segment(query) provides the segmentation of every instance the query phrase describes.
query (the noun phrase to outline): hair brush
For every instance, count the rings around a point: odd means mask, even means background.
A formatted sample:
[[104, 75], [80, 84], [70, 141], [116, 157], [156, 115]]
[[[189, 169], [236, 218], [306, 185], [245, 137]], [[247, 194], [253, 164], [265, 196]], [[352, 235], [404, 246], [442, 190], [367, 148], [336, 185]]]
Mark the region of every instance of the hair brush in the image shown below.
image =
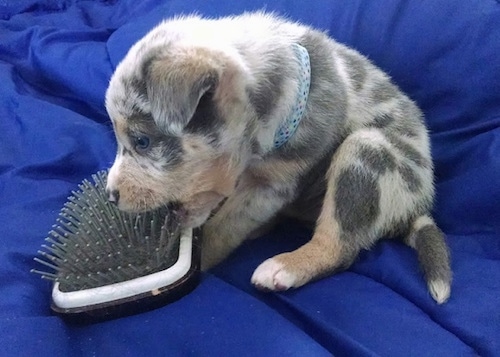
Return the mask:
[[92, 176], [95, 183], [85, 180], [79, 185], [80, 191], [73, 191], [61, 211], [56, 223], [50, 232], [35, 261], [48, 267], [50, 271], [31, 270], [44, 278], [54, 280], [51, 308], [57, 313], [70, 317], [98, 319], [120, 316], [148, 310], [176, 300], [194, 289], [198, 283], [200, 258], [199, 243], [199, 231], [190, 229], [182, 230], [177, 220], [174, 206], [168, 206], [147, 212], [134, 214], [121, 211], [108, 201], [105, 190], [107, 175], [107, 171], [102, 171]]

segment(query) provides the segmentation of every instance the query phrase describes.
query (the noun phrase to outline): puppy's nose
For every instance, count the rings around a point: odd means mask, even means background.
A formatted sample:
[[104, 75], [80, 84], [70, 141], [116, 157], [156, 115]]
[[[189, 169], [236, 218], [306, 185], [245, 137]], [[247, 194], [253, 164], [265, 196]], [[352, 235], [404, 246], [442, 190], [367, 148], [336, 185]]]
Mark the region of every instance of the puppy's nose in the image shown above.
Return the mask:
[[115, 189], [116, 190], [111, 190], [107, 189], [106, 191], [107, 193], [109, 202], [113, 203], [116, 205], [117, 205], [119, 201], [120, 195], [119, 191]]

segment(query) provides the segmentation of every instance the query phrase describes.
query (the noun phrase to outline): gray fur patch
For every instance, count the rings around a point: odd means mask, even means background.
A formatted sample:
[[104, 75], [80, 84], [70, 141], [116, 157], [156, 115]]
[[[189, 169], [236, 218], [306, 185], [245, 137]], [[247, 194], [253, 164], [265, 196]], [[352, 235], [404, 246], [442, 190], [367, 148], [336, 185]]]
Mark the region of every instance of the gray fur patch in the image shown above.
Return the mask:
[[398, 168], [399, 172], [402, 177], [408, 188], [411, 192], [416, 192], [421, 188], [422, 184], [419, 177], [418, 176], [415, 171], [410, 165], [406, 164], [401, 164]]
[[122, 78], [122, 82], [127, 90], [126, 89], [126, 93], [133, 90], [136, 93], [142, 98], [148, 100], [148, 88], [147, 79], [149, 78], [151, 66], [154, 61], [159, 60], [163, 55], [166, 49], [158, 47], [156, 48], [149, 48], [145, 53], [137, 72], [136, 71], [134, 77], [128, 78]]
[[286, 213], [295, 218], [307, 221], [314, 222], [316, 221], [322, 208], [327, 186], [327, 172], [331, 164], [333, 153], [330, 153], [317, 163], [306, 173], [305, 173], [299, 178], [296, 191], [298, 195], [292, 203], [286, 208]]
[[436, 225], [427, 225], [412, 233], [415, 235], [415, 245], [419, 260], [427, 280], [432, 281], [440, 280], [449, 283], [451, 280], [450, 255], [444, 239], [444, 235]]
[[395, 85], [388, 81], [385, 81], [375, 84], [372, 90], [372, 100], [376, 103], [380, 103], [388, 101], [399, 96], [400, 92]]
[[147, 134], [148, 136], [155, 137], [163, 135], [158, 129], [155, 124], [153, 117], [150, 113], [145, 113], [141, 111], [135, 111], [126, 117], [128, 127], [129, 135], [134, 136], [138, 134]]
[[128, 118], [126, 118], [130, 123], [130, 125], [134, 125], [149, 126], [154, 125], [154, 121], [153, 116], [149, 113], [145, 113], [139, 110], [135, 110]]
[[423, 114], [416, 104], [408, 97], [402, 97], [399, 103], [399, 106], [407, 119], [409, 123], [413, 123], [416, 125], [421, 126], [425, 124]]
[[403, 97], [398, 103], [401, 112], [403, 113], [394, 127], [393, 125], [395, 131], [400, 134], [407, 137], [417, 137], [421, 133], [425, 133], [425, 125], [423, 115], [419, 108], [415, 105], [416, 104], [407, 97]]
[[261, 145], [259, 143], [257, 139], [253, 138], [251, 141], [250, 145], [252, 154], [255, 155], [260, 156], [262, 151]]
[[219, 136], [220, 128], [224, 125], [224, 121], [221, 116], [216, 104], [213, 99], [211, 91], [203, 95], [200, 99], [197, 107], [193, 115], [186, 126], [184, 128], [184, 132], [196, 134], [209, 138], [210, 144], [215, 146], [219, 141]]
[[403, 156], [409, 160], [422, 167], [429, 167], [430, 163], [428, 159], [423, 157], [423, 155], [412, 146], [404, 141], [398, 136], [390, 133], [386, 133], [386, 137], [395, 148], [400, 151]]
[[387, 148], [381, 147], [375, 147], [367, 145], [362, 145], [359, 150], [358, 156], [364, 165], [364, 166], [377, 175], [383, 174], [387, 171], [394, 171], [396, 168], [396, 160], [394, 156]]
[[265, 119], [270, 114], [271, 114], [281, 96], [283, 79], [289, 74], [283, 72], [285, 67], [281, 64], [287, 59], [280, 55], [280, 51], [276, 51], [269, 63], [266, 71], [260, 80], [257, 86], [252, 88], [247, 88], [247, 92], [251, 103], [255, 109], [259, 119]]
[[125, 89], [125, 93], [130, 93], [134, 92], [135, 93], [141, 98], [144, 100], [147, 100], [147, 87], [146, 82], [143, 77], [136, 77], [138, 76], [130, 78], [122, 77], [122, 83]]
[[407, 122], [409, 121], [404, 119], [399, 121], [397, 126], [394, 127], [394, 129], [398, 134], [411, 138], [416, 138], [418, 135], [419, 131], [422, 131], [423, 129], [413, 123], [414, 124], [410, 123]]
[[342, 58], [345, 63], [348, 74], [352, 82], [353, 86], [356, 91], [360, 91], [363, 87], [366, 77], [366, 62], [363, 58], [356, 54], [353, 54], [347, 51], [340, 50], [338, 53]]
[[163, 160], [163, 168], [170, 168], [179, 165], [183, 160], [183, 153], [182, 142], [181, 138], [172, 136], [167, 136], [160, 140], [159, 145]]
[[[368, 227], [374, 223], [379, 214], [380, 208], [379, 209], [380, 192], [376, 178], [371, 174], [362, 171], [353, 167], [350, 167], [343, 170], [338, 177], [335, 195], [335, 213], [338, 220], [343, 231], [349, 233], [353, 233]], [[349, 237], [342, 234], [341, 237]]]
[[160, 60], [165, 55], [166, 47], [160, 46], [156, 47], [147, 47], [147, 50], [143, 52], [142, 61], [139, 68], [139, 72], [142, 79], [144, 80], [148, 79], [153, 62]]
[[373, 127], [381, 129], [389, 126], [395, 121], [393, 116], [392, 116], [388, 114], [383, 114], [375, 117], [369, 127]]

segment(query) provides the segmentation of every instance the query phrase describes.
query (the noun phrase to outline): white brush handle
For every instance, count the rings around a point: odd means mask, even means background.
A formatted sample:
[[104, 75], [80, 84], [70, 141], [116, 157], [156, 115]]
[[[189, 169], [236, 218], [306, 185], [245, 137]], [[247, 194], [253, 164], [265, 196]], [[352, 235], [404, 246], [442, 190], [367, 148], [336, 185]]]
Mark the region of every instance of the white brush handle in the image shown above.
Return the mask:
[[150, 291], [154, 295], [159, 293], [159, 289], [174, 283], [184, 276], [190, 270], [192, 257], [192, 245], [193, 233], [191, 228], [183, 231], [180, 238], [179, 253], [177, 261], [169, 268], [146, 276], [104, 286], [84, 290], [69, 292], [63, 292], [59, 290], [59, 283], [55, 283], [52, 292], [52, 300], [57, 307], [64, 309], [76, 308], [98, 304], [107, 303], [145, 293]]

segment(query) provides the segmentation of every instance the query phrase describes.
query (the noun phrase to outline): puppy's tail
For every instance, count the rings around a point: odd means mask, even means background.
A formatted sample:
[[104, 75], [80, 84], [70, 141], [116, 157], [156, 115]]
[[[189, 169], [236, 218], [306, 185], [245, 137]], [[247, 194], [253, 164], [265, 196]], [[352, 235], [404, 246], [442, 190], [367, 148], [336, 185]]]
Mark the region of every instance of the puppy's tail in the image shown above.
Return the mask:
[[439, 304], [446, 302], [450, 296], [452, 276], [450, 264], [450, 255], [445, 241], [443, 232], [438, 228], [433, 220], [428, 216], [419, 216], [413, 223], [409, 234], [405, 238], [405, 242], [410, 246], [416, 250], [420, 264], [425, 276], [429, 291], [435, 301]]

